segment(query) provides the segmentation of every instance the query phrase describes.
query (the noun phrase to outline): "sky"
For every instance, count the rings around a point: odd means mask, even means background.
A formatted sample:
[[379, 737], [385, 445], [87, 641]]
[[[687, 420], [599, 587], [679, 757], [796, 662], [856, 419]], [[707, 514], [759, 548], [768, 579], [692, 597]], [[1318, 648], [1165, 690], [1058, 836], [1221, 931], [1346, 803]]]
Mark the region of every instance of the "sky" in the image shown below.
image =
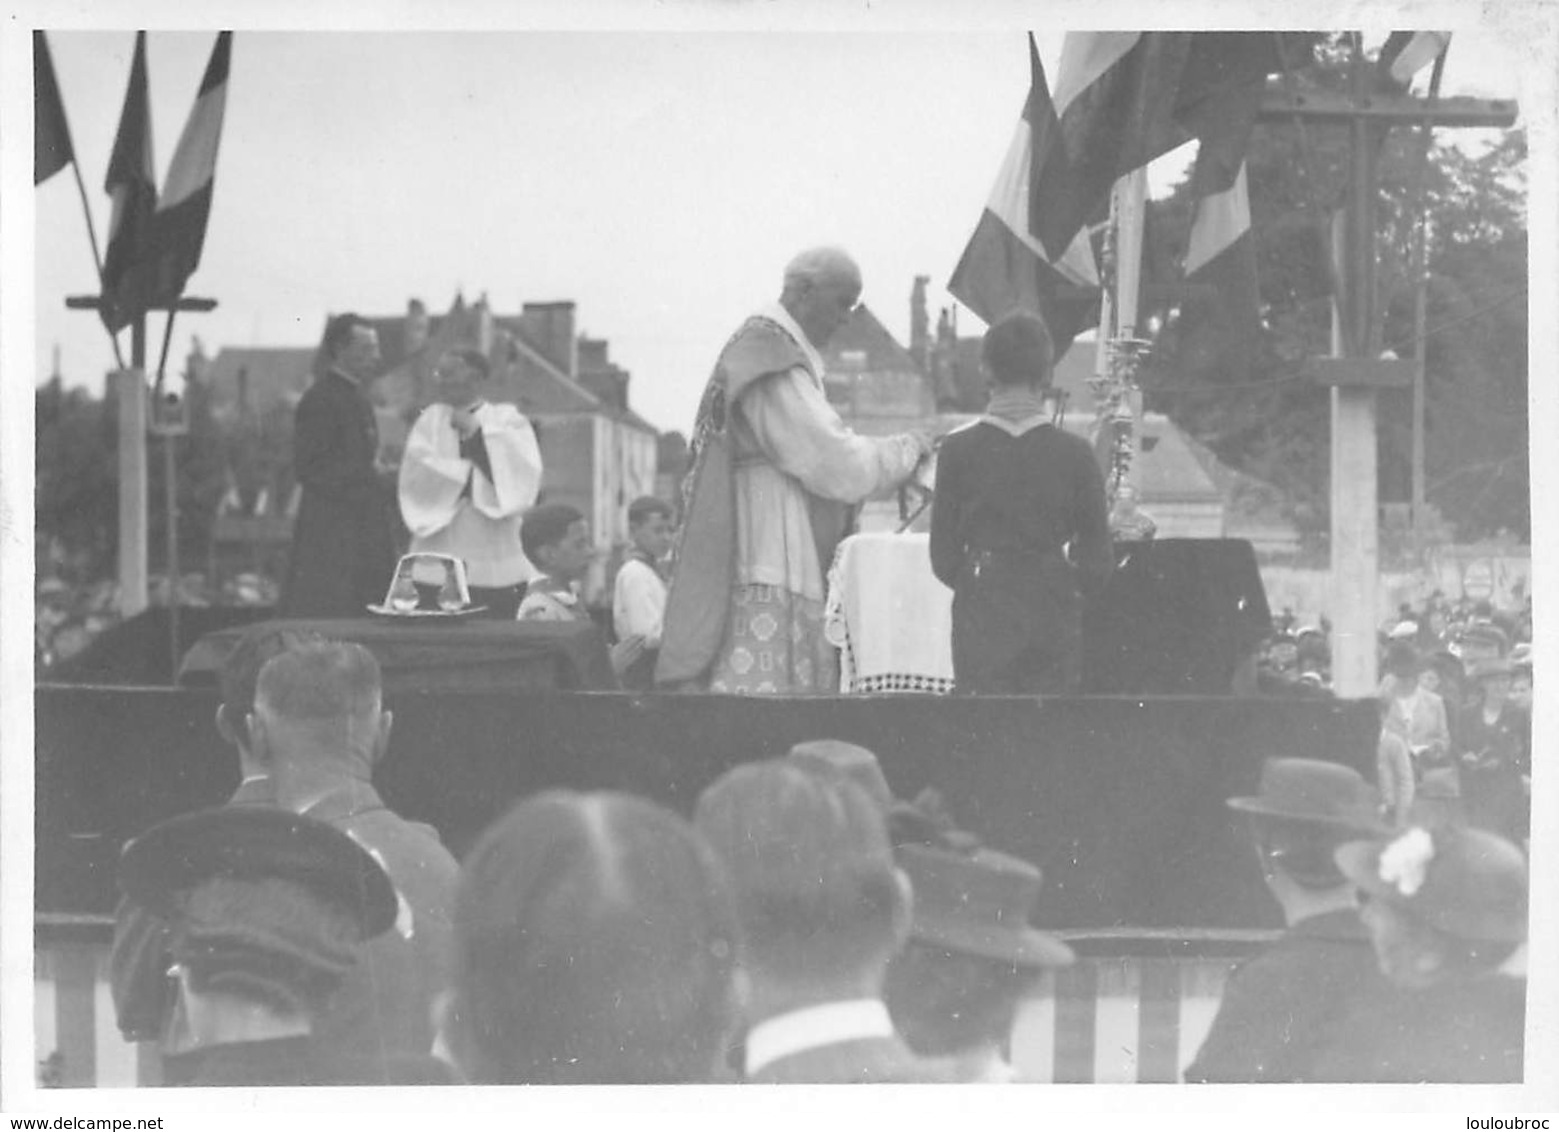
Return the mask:
[[[658, 428], [687, 430], [708, 370], [726, 337], [749, 311], [777, 297], [784, 262], [807, 245], [841, 243], [864, 267], [866, 301], [900, 341], [907, 341], [913, 276], [929, 275], [931, 318], [952, 301], [943, 289], [987, 198], [1030, 84], [1023, 24], [908, 31], [851, 24], [846, 30], [751, 31], [722, 21], [721, 30], [581, 31], [238, 31], [205, 258], [187, 293], [218, 299], [216, 312], [178, 316], [168, 368], [176, 373], [196, 334], [210, 356], [224, 346], [314, 344], [327, 312], [401, 313], [414, 296], [442, 312], [460, 291], [471, 301], [485, 293], [496, 313], [517, 313], [523, 301], [575, 300], [578, 330], [609, 340], [612, 360], [632, 372], [631, 403]], [[36, 190], [35, 383], [50, 377], [56, 345], [65, 381], [98, 390], [114, 356], [94, 315], [64, 310], [65, 295], [94, 292], [94, 268], [76, 185], [67, 171]], [[100, 246], [106, 241], [110, 203], [101, 186], [124, 94], [134, 32], [59, 30], [49, 36]], [[148, 38], [156, 169], [161, 184], [212, 46], [214, 31], [154, 30]], [[1443, 92], [1518, 98], [1522, 67], [1510, 35], [1489, 29], [1458, 32], [1448, 58]], [[1153, 169], [1154, 193], [1166, 192], [1190, 160], [1189, 146]], [[1053, 80], [1064, 32], [1038, 29], [1037, 41]], [[163, 334], [163, 315], [153, 315], [149, 332], [153, 365]], [[962, 311], [960, 328], [978, 334], [981, 322]]]

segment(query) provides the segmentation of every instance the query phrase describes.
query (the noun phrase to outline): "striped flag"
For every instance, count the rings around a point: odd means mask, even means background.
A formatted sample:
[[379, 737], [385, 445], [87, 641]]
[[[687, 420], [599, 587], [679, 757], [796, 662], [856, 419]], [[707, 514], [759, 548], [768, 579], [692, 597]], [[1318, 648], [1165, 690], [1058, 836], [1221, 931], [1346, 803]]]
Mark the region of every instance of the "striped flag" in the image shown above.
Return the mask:
[[222, 130], [230, 64], [232, 32], [224, 31], [218, 35], [194, 105], [171, 162], [153, 224], [158, 299], [171, 302], [182, 294], [188, 279], [200, 264], [213, 196], [215, 166]]
[[1090, 216], [1100, 210], [1116, 180], [1195, 137], [1224, 150], [1229, 140], [1239, 138], [1238, 153], [1225, 152], [1222, 159], [1230, 179], [1237, 170], [1249, 124], [1253, 122], [1265, 76], [1280, 69], [1285, 55], [1298, 62], [1314, 41], [1314, 33], [1220, 32], [1097, 32], [1066, 35], [1055, 91], [1053, 128], [1036, 133], [1032, 154], [1030, 229], [1049, 252], [1068, 247]]
[[34, 184], [40, 184], [74, 161], [74, 153], [67, 120], [50, 52], [43, 32], [35, 30], [33, 34], [35, 101], [35, 133]]
[[1184, 262], [1186, 281], [1202, 285], [1199, 293], [1187, 300], [1181, 314], [1181, 355], [1190, 369], [1219, 369], [1230, 381], [1243, 378], [1259, 346], [1260, 300], [1255, 241], [1252, 233], [1246, 169], [1242, 162], [1231, 185], [1198, 199]]
[[1075, 334], [1096, 322], [1099, 298], [1097, 269], [1086, 230], [1080, 230], [1062, 256], [1054, 262], [1028, 228], [1032, 155], [1035, 135], [1055, 128], [1055, 114], [1035, 43], [1030, 35], [1032, 86], [1011, 144], [985, 209], [948, 285], [948, 291], [989, 324], [1017, 309], [1040, 314], [1050, 331], [1058, 358], [1064, 353]]
[[152, 245], [152, 219], [157, 202], [147, 73], [145, 31], [138, 32], [123, 109], [105, 181], [105, 191], [112, 196], [113, 209], [103, 270], [100, 315], [111, 332], [118, 331], [144, 313], [154, 300], [154, 279], [148, 267]]

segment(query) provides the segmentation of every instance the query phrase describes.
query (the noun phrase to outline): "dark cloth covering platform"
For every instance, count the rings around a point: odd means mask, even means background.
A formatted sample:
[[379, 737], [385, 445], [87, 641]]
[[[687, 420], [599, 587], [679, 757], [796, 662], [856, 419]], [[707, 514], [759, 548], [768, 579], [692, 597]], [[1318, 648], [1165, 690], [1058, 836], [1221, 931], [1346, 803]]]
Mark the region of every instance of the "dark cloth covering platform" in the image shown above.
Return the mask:
[[1271, 617], [1254, 551], [1249, 541], [1232, 539], [1172, 539], [1115, 544], [1116, 568], [1101, 595], [1086, 607], [1083, 630], [1083, 692], [1094, 694], [1228, 694], [1237, 668], [1271, 631]]
[[[700, 791], [733, 764], [782, 755], [797, 742], [829, 736], [865, 745], [878, 754], [891, 787], [902, 798], [936, 786], [960, 821], [994, 847], [1040, 864], [1047, 878], [1036, 922], [1045, 928], [1176, 927], [1266, 928], [1280, 926], [1240, 821], [1223, 799], [1256, 792], [1263, 758], [1280, 755], [1341, 761], [1372, 774], [1378, 716], [1374, 701], [1244, 699], [1229, 697], [1077, 697], [1057, 699], [911, 696], [793, 698], [601, 693], [389, 693], [395, 720], [390, 749], [376, 780], [387, 805], [407, 818], [434, 824], [456, 856], [520, 797], [552, 787], [627, 790], [689, 814]], [[237, 754], [214, 733], [215, 690], [41, 687], [36, 690], [36, 910], [109, 915], [114, 903], [114, 864], [123, 841], [173, 814], [223, 802], [238, 784]]]
[[[331, 639], [359, 643], [371, 651], [382, 667], [385, 692], [422, 691], [471, 692], [611, 689], [617, 687], [602, 633], [594, 624], [492, 621], [475, 618], [385, 618], [355, 620], [290, 620], [275, 623]], [[222, 665], [248, 627], [239, 626], [207, 634], [185, 656], [177, 679], [185, 687], [214, 687]]]

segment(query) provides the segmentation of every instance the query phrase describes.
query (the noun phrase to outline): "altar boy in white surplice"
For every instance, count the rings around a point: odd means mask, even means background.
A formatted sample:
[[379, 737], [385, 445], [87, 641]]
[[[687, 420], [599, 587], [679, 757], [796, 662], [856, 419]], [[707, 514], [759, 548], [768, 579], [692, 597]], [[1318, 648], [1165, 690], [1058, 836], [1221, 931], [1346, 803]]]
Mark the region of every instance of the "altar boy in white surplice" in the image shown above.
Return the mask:
[[488, 607], [488, 616], [513, 620], [525, 585], [537, 572], [522, 551], [519, 538], [520, 517], [537, 499], [543, 471], [538, 444], [531, 424], [512, 404], [488, 402], [485, 397], [490, 364], [478, 350], [455, 350], [442, 355], [435, 368], [435, 401], [422, 412], [409, 434], [399, 473], [399, 499], [402, 515], [411, 535], [410, 551], [453, 555], [464, 560], [472, 603]]

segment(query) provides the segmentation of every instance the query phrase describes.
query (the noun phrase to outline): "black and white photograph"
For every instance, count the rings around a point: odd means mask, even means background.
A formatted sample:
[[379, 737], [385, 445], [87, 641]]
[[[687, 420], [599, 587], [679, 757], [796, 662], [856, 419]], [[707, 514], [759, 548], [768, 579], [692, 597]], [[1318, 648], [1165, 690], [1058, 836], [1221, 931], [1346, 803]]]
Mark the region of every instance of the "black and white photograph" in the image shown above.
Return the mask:
[[1449, 1126], [1559, 1111], [1559, 931], [1555, 911], [1559, 784], [1541, 751], [1559, 713], [1534, 695], [1556, 528], [1534, 501], [1552, 483], [1556, 388], [1541, 376], [1559, 355], [1559, 3], [1318, 4], [1278, 15], [1241, 4], [763, 3], [121, 5], [12, 2], [0, 31], [1, 672], [0, 1111], [16, 1116], [114, 1116], [157, 1128], [395, 1112], [405, 1121], [610, 1118], [696, 1128], [793, 1112], [926, 1126], [1089, 1112], [1216, 1126], [1257, 1110], [1281, 1128], [1345, 1113], [1436, 1114]]

